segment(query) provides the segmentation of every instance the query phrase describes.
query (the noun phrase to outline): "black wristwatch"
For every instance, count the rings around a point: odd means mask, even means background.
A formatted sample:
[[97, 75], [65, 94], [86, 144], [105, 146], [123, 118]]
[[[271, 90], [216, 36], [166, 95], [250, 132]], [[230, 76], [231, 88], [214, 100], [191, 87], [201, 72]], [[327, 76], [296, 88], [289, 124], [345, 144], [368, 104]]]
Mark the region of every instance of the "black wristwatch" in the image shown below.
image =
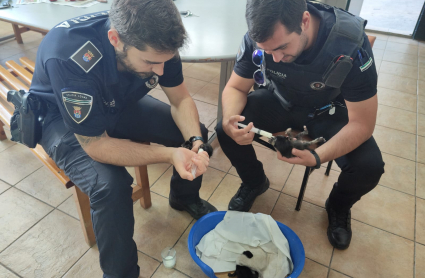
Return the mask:
[[189, 149], [189, 150], [192, 149], [193, 145], [193, 141], [194, 142], [198, 140], [201, 140], [204, 144], [204, 141], [202, 137], [200, 136], [193, 136], [188, 139], [190, 140], [185, 141], [182, 145], [182, 147]]
[[190, 137], [188, 141], [192, 143], [195, 141], [200, 140], [204, 143], [204, 139], [200, 136], [193, 136], [191, 137]]
[[316, 160], [316, 166], [311, 167], [311, 168], [318, 169], [321, 167], [321, 163], [320, 158], [317, 153], [313, 150], [310, 150], [310, 151], [314, 156]]

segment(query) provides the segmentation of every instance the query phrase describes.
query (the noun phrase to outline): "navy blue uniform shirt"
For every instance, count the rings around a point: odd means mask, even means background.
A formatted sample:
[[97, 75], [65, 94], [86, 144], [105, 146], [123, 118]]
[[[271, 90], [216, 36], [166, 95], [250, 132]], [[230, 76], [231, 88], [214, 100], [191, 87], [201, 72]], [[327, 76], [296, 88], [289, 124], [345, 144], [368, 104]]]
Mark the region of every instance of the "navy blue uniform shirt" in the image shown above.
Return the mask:
[[[352, 102], [359, 102], [370, 98], [377, 93], [377, 75], [374, 61], [371, 67], [366, 70], [361, 71], [360, 67], [366, 63], [370, 56], [374, 60], [372, 50], [366, 34], [364, 34], [365, 38], [362, 48], [360, 50], [362, 53], [362, 60], [359, 56], [353, 57], [353, 66], [344, 81], [341, 87], [341, 94], [345, 100]], [[324, 45], [328, 37], [335, 22], [335, 16], [333, 12], [320, 11], [315, 7], [307, 2], [308, 11], [313, 15], [320, 18], [320, 24], [318, 34], [316, 41], [309, 50], [304, 51], [293, 63], [302, 65], [308, 65], [315, 59]], [[252, 61], [252, 54], [256, 47], [255, 43], [251, 40], [248, 33], [244, 36], [245, 50], [243, 56], [240, 60], [236, 62], [234, 69], [235, 73], [244, 78], [252, 79], [254, 73], [258, 68]], [[282, 69], [278, 72], [285, 72], [286, 63], [279, 62], [277, 67]], [[273, 59], [266, 59], [268, 61]], [[267, 57], [269, 55], [265, 53]]]
[[36, 60], [36, 65], [30, 91], [46, 100], [51, 104], [57, 105], [67, 128], [74, 133], [85, 136], [98, 136], [105, 132], [113, 130], [121, 112], [127, 104], [139, 100], [158, 84], [167, 87], [174, 87], [180, 85], [183, 81], [182, 66], [180, 58], [175, 58], [165, 63], [163, 75], [159, 77], [155, 76], [145, 79], [136, 76], [126, 72], [118, 72], [116, 56], [114, 48], [110, 43], [107, 34], [110, 25], [107, 11], [87, 15], [62, 22], [53, 28], [45, 37], [39, 47]]

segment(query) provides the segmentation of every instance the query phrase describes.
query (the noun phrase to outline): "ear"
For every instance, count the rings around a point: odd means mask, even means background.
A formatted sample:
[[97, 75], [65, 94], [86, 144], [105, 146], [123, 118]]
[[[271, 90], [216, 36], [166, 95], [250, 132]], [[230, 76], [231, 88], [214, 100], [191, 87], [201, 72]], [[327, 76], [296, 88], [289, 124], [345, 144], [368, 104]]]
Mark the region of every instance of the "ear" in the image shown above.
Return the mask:
[[311, 19], [311, 14], [307, 11], [306, 10], [303, 14], [301, 25], [301, 27], [302, 31], [306, 31], [310, 27]]
[[112, 28], [108, 32], [108, 38], [112, 46], [113, 44], [114, 48], [122, 49], [122, 43], [119, 38], [119, 34], [118, 34], [117, 30]]
[[253, 254], [249, 251], [244, 251], [243, 253], [246, 257], [251, 258], [253, 257]]

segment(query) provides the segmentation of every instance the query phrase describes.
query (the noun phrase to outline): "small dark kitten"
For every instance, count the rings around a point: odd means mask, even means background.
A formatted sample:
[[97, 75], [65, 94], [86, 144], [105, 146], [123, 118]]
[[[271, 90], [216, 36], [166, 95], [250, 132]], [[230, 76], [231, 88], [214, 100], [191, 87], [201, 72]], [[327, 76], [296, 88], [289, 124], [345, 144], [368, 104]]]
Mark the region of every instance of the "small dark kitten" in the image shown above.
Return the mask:
[[[236, 265], [236, 269], [234, 273], [229, 273], [228, 275], [229, 277], [246, 278], [259, 278], [259, 273], [256, 271], [254, 271], [249, 268], [245, 266]], [[244, 251], [243, 253], [247, 258], [251, 259], [253, 256], [253, 254], [249, 251]]]
[[292, 154], [292, 149], [295, 148], [301, 150], [307, 149], [311, 149], [312, 145], [316, 144], [321, 145], [327, 141], [322, 137], [317, 138], [311, 141], [306, 141], [302, 140], [303, 136], [307, 135], [309, 133], [305, 125], [304, 130], [296, 135], [296, 140], [293, 140], [292, 128], [288, 128], [285, 132], [287, 136], [279, 135], [269, 140], [269, 143], [273, 145], [284, 157], [289, 158], [294, 157]]

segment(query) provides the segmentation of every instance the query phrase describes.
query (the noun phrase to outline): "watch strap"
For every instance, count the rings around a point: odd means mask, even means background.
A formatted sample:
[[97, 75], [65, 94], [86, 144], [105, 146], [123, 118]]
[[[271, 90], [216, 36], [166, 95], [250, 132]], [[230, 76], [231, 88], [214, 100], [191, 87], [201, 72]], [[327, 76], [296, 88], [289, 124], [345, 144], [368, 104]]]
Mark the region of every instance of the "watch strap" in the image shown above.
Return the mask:
[[204, 139], [200, 136], [193, 136], [187, 141], [190, 141], [192, 144], [194, 141], [201, 140], [204, 144]]
[[310, 150], [310, 151], [314, 156], [316, 160], [316, 166], [314, 166], [311, 168], [318, 169], [321, 167], [321, 162], [320, 158], [317, 153], [313, 150]]

